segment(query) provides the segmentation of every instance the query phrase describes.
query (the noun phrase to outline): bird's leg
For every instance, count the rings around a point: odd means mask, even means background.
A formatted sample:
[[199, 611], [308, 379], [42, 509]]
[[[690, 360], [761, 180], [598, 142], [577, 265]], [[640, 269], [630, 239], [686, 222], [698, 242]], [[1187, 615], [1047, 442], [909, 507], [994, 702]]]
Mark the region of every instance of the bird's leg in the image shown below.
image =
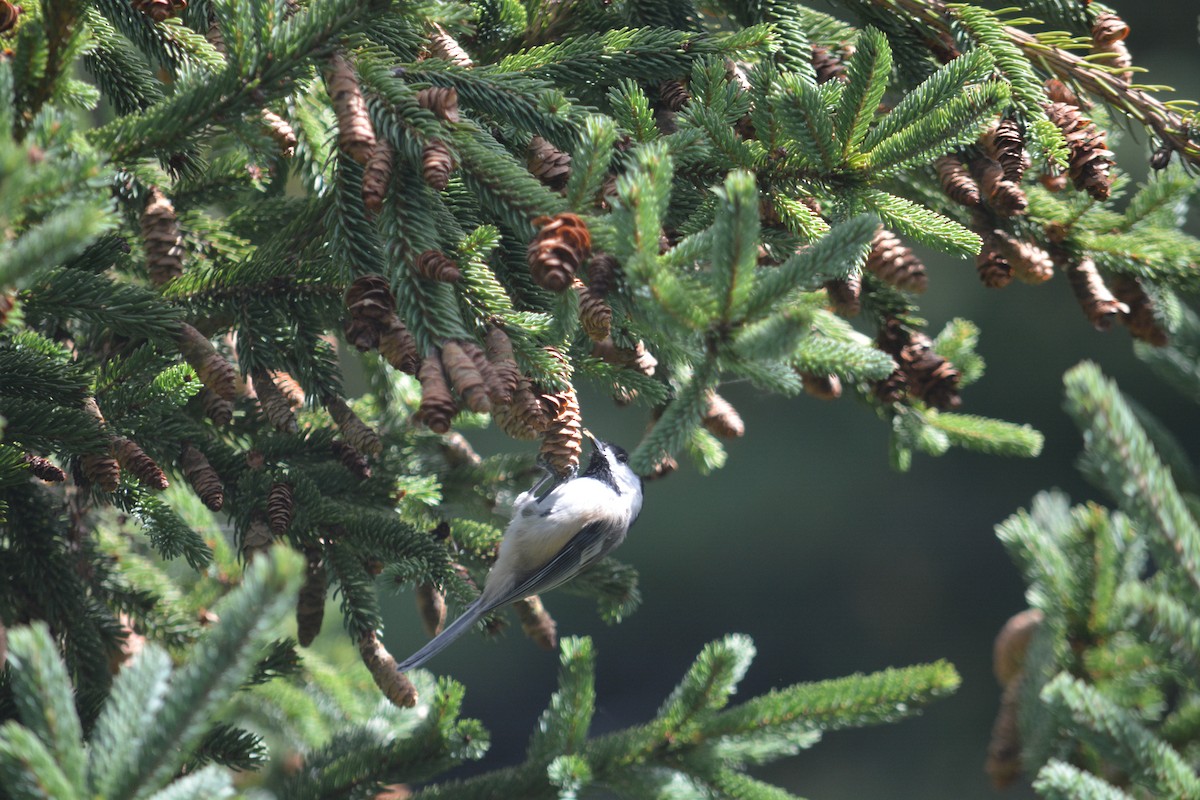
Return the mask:
[[[529, 490], [529, 494], [536, 497], [540, 500], [550, 493], [561, 483], [573, 477], [574, 473], [562, 477], [558, 472], [543, 456], [539, 455], [536, 464], [544, 473], [538, 482]], [[547, 483], [551, 484], [539, 496], [539, 493]]]

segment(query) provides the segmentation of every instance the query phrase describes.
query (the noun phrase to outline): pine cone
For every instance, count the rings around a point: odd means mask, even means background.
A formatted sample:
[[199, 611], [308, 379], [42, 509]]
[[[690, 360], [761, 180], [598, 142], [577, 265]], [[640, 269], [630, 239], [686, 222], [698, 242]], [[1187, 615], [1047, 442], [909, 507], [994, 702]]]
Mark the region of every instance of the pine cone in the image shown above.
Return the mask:
[[423, 108], [429, 110], [441, 119], [447, 122], [456, 123], [460, 121], [457, 89], [453, 87], [432, 86], [417, 92], [417, 103]]
[[834, 79], [845, 84], [848, 80], [845, 66], [839, 54], [822, 45], [813, 45], [812, 50], [812, 64], [815, 71], [818, 85]]
[[979, 187], [963, 163], [957, 157], [948, 155], [939, 158], [935, 163], [935, 168], [944, 193], [957, 203], [970, 207], [977, 207], [981, 201], [981, 196]]
[[268, 109], [261, 109], [261, 118], [267, 127], [269, 134], [279, 147], [281, 155], [286, 158], [291, 158], [294, 154], [298, 141], [295, 131], [288, 121]]
[[125, 437], [114, 437], [113, 442], [113, 453], [122, 468], [135, 475], [142, 484], [150, 488], [161, 490], [168, 488], [169, 483], [162, 469], [135, 443]]
[[417, 375], [421, 362], [415, 339], [401, 321], [393, 313], [384, 328], [379, 329], [378, 350], [387, 362], [396, 369], [411, 375]]
[[362, 194], [364, 207], [373, 214], [379, 214], [382, 210], [383, 201], [386, 196], [393, 168], [395, 152], [391, 144], [385, 139], [379, 139], [372, 146], [364, 167], [362, 182]]
[[133, 8], [156, 22], [160, 23], [181, 13], [187, 6], [186, 0], [132, 0]]
[[382, 451], [382, 443], [377, 433], [359, 418], [343, 399], [335, 396], [327, 400], [326, 405], [327, 410], [342, 434], [353, 448], [368, 455], [379, 455]]
[[351, 445], [335, 438], [330, 444], [332, 454], [339, 459], [347, 470], [360, 480], [368, 480], [372, 474], [368, 461], [362, 454]]
[[639, 340], [633, 349], [617, 347], [610, 337], [593, 344], [592, 354], [609, 363], [633, 369], [647, 376], [654, 376], [658, 362], [655, 357], [646, 349], [643, 341]]
[[449, 148], [444, 142], [438, 139], [430, 139], [425, 144], [422, 152], [423, 170], [422, 174], [424, 182], [438, 192], [444, 191], [448, 185], [451, 173], [454, 167], [453, 157]]
[[874, 384], [873, 391], [876, 397], [882, 404], [887, 405], [902, 402], [908, 393], [908, 380], [906, 374], [898, 367], [890, 375]]
[[489, 401], [493, 407], [504, 403], [511, 402], [511, 393], [507, 392], [507, 383], [502, 383], [495, 369], [480, 346], [472, 341], [463, 341], [458, 343], [470, 359], [482, 379], [485, 392]]
[[293, 487], [288, 482], [275, 482], [268, 493], [266, 506], [270, 529], [275, 535], [282, 536], [286, 534], [291, 524], [295, 512]]
[[1024, 139], [1019, 125], [1014, 119], [1004, 119], [986, 131], [981, 140], [984, 150], [991, 159], [999, 163], [1002, 167], [1004, 179], [1014, 184], [1019, 184], [1025, 171], [1031, 164], [1031, 160], [1024, 148]]
[[31, 472], [40, 479], [47, 482], [63, 482], [66, 478], [66, 473], [47, 458], [29, 453], [24, 453], [23, 459], [29, 466]]
[[296, 605], [297, 640], [300, 645], [306, 647], [310, 646], [319, 634], [322, 626], [327, 592], [327, 577], [320, 551], [315, 548], [305, 548], [306, 564], [305, 580], [300, 589]]
[[745, 432], [744, 422], [734, 407], [726, 400], [715, 392], [710, 392], [708, 399], [708, 405], [702, 420], [705, 427], [717, 437], [728, 439], [742, 437]]
[[266, 522], [257, 514], [253, 517], [243, 537], [241, 550], [245, 560], [248, 564], [260, 554], [265, 554], [270, 547], [274, 545], [275, 538], [272, 534]]
[[1075, 106], [1060, 102], [1053, 102], [1046, 106], [1046, 112], [1050, 120], [1062, 130], [1070, 151], [1069, 174], [1076, 190], [1085, 190], [1096, 200], [1105, 200], [1109, 197], [1112, 181], [1110, 170], [1113, 165], [1112, 152], [1106, 149], [1106, 134], [1101, 130]]
[[826, 280], [825, 287], [829, 300], [834, 311], [841, 316], [850, 317], [857, 316], [861, 310], [861, 300], [862, 284], [860, 275], [855, 274], [843, 279]]
[[840, 398], [842, 391], [841, 381], [837, 375], [830, 374], [822, 375], [806, 372], [799, 372], [805, 392], [811, 396], [826, 400], [834, 400]]
[[1048, 79], [1044, 85], [1047, 96], [1051, 103], [1063, 103], [1079, 107], [1090, 107], [1090, 105], [1085, 106], [1086, 100], [1075, 93], [1074, 90], [1058, 79]]
[[527, 154], [527, 165], [529, 170], [536, 178], [553, 191], [562, 191], [567, 185], [570, 175], [571, 155], [558, 149], [543, 137], [535, 135], [529, 143]]
[[447, 615], [447, 606], [444, 594], [431, 583], [422, 583], [417, 585], [415, 595], [416, 603], [423, 627], [427, 635], [432, 638], [442, 631]]
[[611, 255], [602, 253], [594, 255], [589, 261], [587, 267], [588, 287], [595, 296], [606, 297], [614, 284], [620, 267], [615, 257]]
[[980, 189], [988, 204], [997, 214], [1007, 217], [1024, 214], [1028, 206], [1028, 200], [1023, 190], [1015, 183], [1006, 179], [1003, 167], [995, 160], [988, 157], [981, 157], [974, 160], [971, 165], [972, 171], [978, 182]]
[[224, 499], [224, 489], [218, 474], [201, 451], [189, 443], [184, 443], [180, 460], [181, 467], [187, 479], [206, 507], [213, 511], [218, 511], [222, 508]]
[[866, 269], [884, 281], [903, 290], [919, 293], [926, 291], [928, 283], [926, 268], [909, 247], [902, 244], [898, 237], [889, 230], [881, 228], [874, 236], [865, 265]]
[[[1168, 167], [1174, 151], [1174, 149], [1169, 143], [1165, 143], [1156, 149], [1150, 158], [1149, 163], [1151, 168], [1156, 171], [1160, 171]], [[0, 318], [0, 323], [2, 323], [2, 318]]]
[[662, 454], [651, 468], [649, 473], [642, 476], [644, 481], [652, 481], [661, 479], [669, 475], [678, 469], [679, 465], [676, 459], [668, 454]]
[[957, 392], [961, 374], [952, 364], [933, 351], [931, 340], [923, 333], [905, 327], [898, 320], [888, 319], [880, 330], [877, 342], [880, 348], [895, 358], [899, 368], [903, 372], [908, 391], [935, 408], [943, 409], [957, 407], [962, 402]]
[[352, 283], [347, 292], [345, 302], [352, 318], [364, 318], [379, 322], [395, 312], [395, 301], [388, 280], [380, 275], [372, 274], [359, 277]]
[[994, 640], [993, 657], [994, 674], [1002, 687], [1008, 686], [1020, 677], [1023, 670], [1029, 645], [1033, 637], [1044, 621], [1044, 613], [1039, 609], [1027, 609], [1012, 616], [1005, 624]]
[[365, 165], [376, 142], [375, 135], [364, 98], [353, 67], [343, 53], [334, 53], [328, 60], [326, 75], [327, 87], [339, 129], [338, 144], [340, 149], [358, 163]]
[[84, 454], [80, 460], [80, 467], [87, 480], [99, 487], [102, 491], [110, 493], [116, 491], [120, 484], [120, 467], [116, 459], [108, 453]]
[[221, 398], [230, 401], [235, 399], [237, 391], [237, 372], [233, 365], [218, 352], [207, 337], [187, 323], [180, 323], [178, 342], [182, 356], [193, 368], [206, 387]]
[[660, 96], [665, 107], [672, 112], [679, 112], [691, 99], [690, 93], [684, 82], [674, 79], [670, 79], [660, 84]]
[[983, 235], [981, 250], [976, 256], [976, 265], [978, 274], [982, 283], [988, 288], [1002, 288], [1008, 285], [1012, 279], [1013, 268], [1004, 255], [999, 245], [999, 241], [1002, 235], [1002, 231], [992, 230]]
[[201, 390], [201, 400], [205, 413], [216, 426], [225, 426], [231, 422], [234, 409], [232, 402], [220, 396], [215, 392], [207, 388]]
[[587, 227], [581, 218], [574, 214], [564, 212], [550, 217], [542, 216], [534, 219], [532, 223], [540, 228], [526, 251], [534, 281], [550, 291], [561, 292], [569, 287], [581, 264], [590, 255], [591, 237]]
[[500, 404], [511, 403], [522, 378], [520, 370], [514, 359], [512, 344], [506, 333], [497, 326], [488, 328], [486, 357], [492, 366], [492, 370], [497, 385], [493, 387], [489, 386], [489, 394]]
[[560, 392], [542, 394], [542, 401], [556, 412], [550, 425], [545, 431], [538, 457], [552, 467], [561, 476], [569, 476], [578, 469], [582, 452], [582, 422], [577, 398], [573, 387]]
[[362, 635], [359, 641], [359, 650], [362, 658], [376, 684], [393, 705], [403, 708], [415, 707], [418, 697], [417, 691], [405, 675], [398, 671], [396, 662], [373, 632]]
[[1002, 230], [993, 230], [989, 240], [999, 251], [1004, 259], [1010, 266], [1013, 275], [1023, 282], [1031, 284], [1040, 284], [1050, 279], [1053, 275], [1054, 262], [1049, 253], [1031, 242], [1023, 241]]
[[491, 412], [491, 405], [483, 377], [472, 358], [457, 341], [448, 340], [443, 343], [441, 353], [442, 361], [451, 383], [470, 410], [479, 413]]
[[414, 268], [418, 275], [428, 280], [450, 283], [455, 283], [461, 279], [462, 274], [457, 264], [441, 251], [431, 249], [420, 253], [415, 259]]
[[613, 314], [612, 310], [602, 296], [594, 292], [576, 278], [572, 283], [572, 287], [578, 295], [579, 301], [580, 323], [590, 339], [597, 342], [602, 341], [610, 336]]
[[536, 594], [515, 602], [514, 607], [520, 620], [523, 632], [538, 646], [543, 650], [552, 651], [557, 650], [557, 624], [546, 610], [543, 603]]
[[[1097, 15], [1092, 30], [1093, 46], [1091, 52], [1095, 54], [1110, 54], [1103, 62], [1105, 66], [1121, 69], [1128, 67], [1133, 63], [1128, 49], [1123, 40], [1128, 36], [1130, 29], [1127, 23], [1117, 15], [1108, 12]], [[1126, 83], [1132, 80], [1133, 73], [1130, 69], [1119, 74]]]
[[268, 373], [269, 378], [286, 400], [289, 406], [294, 410], [301, 408], [305, 402], [306, 396], [303, 389], [291, 374], [284, 371], [275, 370]]
[[440, 356], [436, 350], [432, 350], [421, 363], [418, 374], [422, 389], [422, 397], [418, 413], [419, 420], [436, 433], [445, 433], [449, 430], [451, 421], [458, 409], [446, 381]]
[[183, 240], [173, 205], [157, 187], [150, 190], [147, 204], [142, 212], [140, 222], [148, 274], [151, 281], [155, 286], [162, 286], [183, 274]]
[[539, 438], [553, 422], [553, 418], [543, 402], [540, 395], [534, 390], [530, 381], [522, 376], [513, 396], [511, 404], [493, 408], [492, 416], [498, 427], [514, 440], [534, 440]]
[[1067, 259], [1065, 254], [1056, 253], [1060, 266], [1065, 262], [1067, 278], [1079, 304], [1092, 325], [1099, 331], [1108, 331], [1120, 317], [1129, 313], [1129, 307], [1116, 299], [1105, 284], [1093, 261], [1086, 257], [1076, 261]]
[[994, 724], [988, 746], [985, 772], [989, 775], [993, 787], [997, 790], [1003, 790], [1012, 784], [1019, 776], [1022, 770], [1021, 749], [1018, 713], [1020, 691], [1018, 681], [1007, 686], [1002, 694], [1000, 707]]
[[[22, 7], [7, 0], [0, 0], [0, 35], [14, 28], [18, 17], [23, 11]], [[0, 668], [3, 668], [3, 658], [0, 658]]]
[[1159, 322], [1152, 300], [1146, 293], [1138, 279], [1127, 275], [1119, 275], [1114, 279], [1112, 288], [1117, 299], [1128, 306], [1128, 312], [1122, 315], [1121, 319], [1134, 337], [1157, 347], [1164, 347], [1169, 342], [1169, 335]]
[[292, 411], [290, 401], [279, 389], [266, 372], [258, 370], [253, 377], [253, 386], [263, 412], [268, 421], [280, 432], [292, 434], [298, 433], [299, 429], [298, 423]]
[[460, 67], [469, 69], [474, 66], [472, 59], [453, 37], [449, 35], [441, 25], [434, 24], [434, 32], [430, 35], [429, 50], [433, 56], [446, 60]]

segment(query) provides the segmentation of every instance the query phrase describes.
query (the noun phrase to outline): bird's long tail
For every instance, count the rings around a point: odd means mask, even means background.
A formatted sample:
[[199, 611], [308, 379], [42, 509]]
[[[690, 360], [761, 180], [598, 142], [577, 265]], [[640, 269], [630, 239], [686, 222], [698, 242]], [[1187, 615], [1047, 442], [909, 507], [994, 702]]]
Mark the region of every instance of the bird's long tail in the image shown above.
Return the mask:
[[486, 614], [492, 610], [492, 606], [484, 604], [482, 596], [469, 606], [462, 615], [420, 649], [398, 665], [398, 671], [405, 672], [417, 668], [440, 652], [460, 636], [468, 631]]

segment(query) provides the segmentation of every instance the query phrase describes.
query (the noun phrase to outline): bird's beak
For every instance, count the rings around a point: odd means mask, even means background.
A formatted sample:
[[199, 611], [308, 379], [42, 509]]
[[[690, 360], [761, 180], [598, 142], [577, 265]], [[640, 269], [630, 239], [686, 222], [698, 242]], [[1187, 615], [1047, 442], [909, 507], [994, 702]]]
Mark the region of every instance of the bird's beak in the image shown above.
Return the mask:
[[582, 431], [583, 435], [587, 437], [591, 443], [594, 448], [599, 449], [599, 442], [593, 434], [588, 429], [584, 428]]

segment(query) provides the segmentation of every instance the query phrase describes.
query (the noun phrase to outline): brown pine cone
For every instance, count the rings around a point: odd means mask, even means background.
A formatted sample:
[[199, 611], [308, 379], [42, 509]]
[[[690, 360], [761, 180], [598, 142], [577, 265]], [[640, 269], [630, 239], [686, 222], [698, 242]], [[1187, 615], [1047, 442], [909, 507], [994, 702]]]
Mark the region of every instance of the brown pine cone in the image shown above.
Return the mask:
[[277, 482], [272, 485], [267, 497], [267, 512], [270, 530], [275, 534], [281, 536], [286, 534], [291, 524], [295, 512], [294, 499], [294, 490], [290, 483], [283, 482]]
[[822, 45], [813, 45], [812, 50], [812, 63], [815, 71], [818, 85], [834, 79], [845, 84], [848, 80], [845, 66], [840, 55], [836, 52]]
[[150, 280], [156, 286], [162, 286], [183, 274], [183, 238], [173, 205], [157, 187], [151, 189], [146, 206], [142, 212], [140, 220], [147, 269]]
[[587, 227], [581, 218], [574, 214], [563, 212], [550, 217], [542, 216], [534, 219], [532, 223], [540, 228], [527, 249], [527, 256], [533, 279], [541, 286], [551, 291], [560, 292], [568, 288], [584, 260], [590, 255], [591, 237]]
[[570, 175], [571, 156], [557, 148], [544, 138], [536, 135], [530, 141], [527, 152], [527, 165], [530, 172], [541, 182], [553, 191], [560, 191], [566, 188]]
[[80, 467], [87, 480], [99, 487], [102, 491], [111, 493], [116, 491], [120, 484], [120, 467], [116, 459], [108, 453], [94, 453], [83, 455], [80, 460]]
[[446, 381], [441, 358], [437, 350], [433, 350], [422, 360], [418, 373], [422, 389], [422, 397], [418, 413], [419, 420], [436, 433], [446, 433], [450, 428], [450, 424], [458, 409]]
[[[932, 348], [932, 341], [922, 332], [910, 329], [895, 319], [888, 319], [881, 328], [877, 340], [878, 347], [895, 358], [899, 368], [903, 373], [908, 392], [936, 408], [944, 409], [957, 407], [962, 402], [957, 389], [962, 375], [950, 362], [935, 353]], [[899, 388], [893, 384], [892, 390]]]
[[1061, 129], [1070, 150], [1069, 175], [1076, 189], [1088, 192], [1094, 199], [1102, 201], [1109, 197], [1113, 178], [1110, 172], [1113, 165], [1112, 152], [1106, 149], [1106, 134], [1081, 112], [1077, 106], [1059, 102], [1053, 102], [1045, 107], [1049, 119]]
[[689, 90], [683, 81], [672, 79], [660, 83], [660, 96], [665, 107], [672, 112], [679, 112], [690, 101], [691, 97]]
[[122, 468], [135, 475], [142, 484], [150, 488], [161, 490], [168, 488], [169, 483], [162, 469], [135, 442], [123, 437], [114, 437], [113, 442], [113, 453]]
[[420, 253], [415, 259], [414, 268], [418, 275], [428, 280], [450, 283], [455, 283], [461, 279], [462, 274], [457, 264], [441, 251], [431, 249]]
[[1014, 119], [1003, 119], [987, 131], [981, 138], [981, 143], [988, 156], [1002, 166], [1004, 179], [1014, 184], [1019, 184], [1025, 171], [1031, 164], [1031, 160], [1024, 148], [1024, 139], [1019, 125]]
[[44, 481], [56, 483], [65, 481], [66, 473], [47, 458], [29, 453], [24, 453], [23, 459], [29, 466], [30, 470], [35, 476]]
[[372, 474], [367, 458], [351, 445], [335, 438], [331, 443], [330, 448], [333, 455], [339, 459], [347, 470], [360, 480], [368, 480]]
[[393, 314], [387, 321], [385, 326], [379, 329], [378, 350], [387, 362], [396, 369], [411, 375], [417, 375], [421, 362], [415, 339], [401, 321]]
[[1056, 254], [1056, 259], [1060, 266], [1064, 266], [1068, 280], [1077, 300], [1088, 319], [1098, 331], [1108, 331], [1120, 317], [1129, 313], [1129, 307], [1116, 299], [1104, 282], [1092, 260], [1085, 257], [1077, 261], [1069, 259], [1065, 254]]
[[305, 580], [300, 589], [296, 605], [297, 640], [300, 645], [306, 647], [310, 646], [319, 634], [322, 626], [327, 592], [327, 577], [320, 551], [315, 548], [305, 548], [306, 564]]
[[979, 186], [971, 176], [965, 165], [955, 156], [947, 155], [936, 160], [934, 165], [944, 193], [957, 203], [970, 207], [977, 207], [981, 201], [981, 196]]
[[588, 286], [592, 293], [601, 297], [606, 297], [613, 287], [620, 267], [615, 257], [608, 254], [599, 253], [595, 255], [589, 260], [587, 268]]
[[231, 401], [235, 399], [237, 391], [237, 372], [233, 365], [216, 350], [210, 340], [189, 324], [181, 322], [177, 341], [184, 359], [191, 365], [204, 385], [221, 398]]
[[[1103, 62], [1106, 66], [1122, 69], [1128, 67], [1133, 63], [1128, 49], [1123, 40], [1128, 36], [1130, 29], [1127, 23], [1117, 15], [1108, 12], [1097, 15], [1092, 30], [1093, 46], [1091, 52], [1095, 54], [1110, 54]], [[1119, 73], [1125, 82], [1130, 82], [1133, 74], [1131, 70]]]
[[439, 193], [447, 188], [454, 165], [453, 156], [448, 146], [440, 139], [429, 139], [424, 146], [422, 154], [422, 173], [424, 182]]
[[841, 316], [850, 317], [857, 316], [861, 310], [861, 300], [862, 284], [860, 275], [855, 274], [843, 279], [833, 279], [825, 282], [825, 288], [831, 305], [834, 311]]
[[998, 214], [1006, 217], [1024, 214], [1028, 206], [1028, 200], [1023, 190], [1015, 183], [1006, 179], [1003, 167], [995, 160], [985, 156], [976, 159], [971, 163], [972, 171], [978, 182], [982, 194], [991, 208]]
[[903, 290], [919, 293], [926, 291], [928, 283], [926, 268], [909, 247], [904, 245], [894, 233], [882, 227], [875, 235], [865, 264], [865, 268], [886, 282]]
[[709, 394], [707, 407], [702, 420], [705, 427], [717, 437], [728, 439], [742, 437], [746, 431], [744, 422], [734, 407], [726, 400], [714, 391]]
[[1019, 682], [1015, 682], [1006, 687], [1002, 695], [1000, 707], [992, 729], [985, 765], [985, 771], [990, 778], [994, 789], [1002, 790], [1008, 787], [1020, 776], [1022, 769], [1020, 734], [1018, 714], [1019, 700]]
[[304, 405], [306, 397], [304, 390], [291, 374], [280, 370], [268, 371], [269, 378], [282, 395], [293, 410], [297, 410]]
[[447, 606], [444, 594], [431, 583], [422, 583], [417, 585], [415, 594], [416, 604], [423, 627], [428, 637], [433, 637], [442, 631], [447, 615]]
[[[18, 17], [23, 11], [22, 7], [8, 0], [0, 0], [0, 35], [14, 28]], [[0, 658], [0, 667], [3, 667], [3, 658]]]
[[1126, 275], [1119, 275], [1113, 280], [1112, 289], [1117, 299], [1128, 306], [1128, 312], [1122, 315], [1121, 319], [1134, 337], [1157, 347], [1164, 347], [1169, 342], [1169, 335], [1159, 322], [1152, 300], [1146, 293], [1137, 278]]
[[573, 387], [559, 392], [542, 394], [542, 400], [555, 412], [551, 423], [544, 433], [539, 458], [553, 468], [561, 476], [573, 475], [579, 465], [583, 447], [582, 422], [577, 398]]
[[216, 426], [223, 426], [231, 423], [234, 407], [232, 402], [223, 398], [216, 393], [206, 387], [200, 391], [201, 400], [205, 413]]
[[519, 618], [524, 634], [543, 650], [552, 651], [557, 650], [557, 624], [546, 610], [543, 603], [536, 594], [515, 602], [514, 607]]
[[338, 144], [340, 149], [358, 163], [365, 165], [376, 143], [376, 139], [365, 101], [352, 65], [344, 54], [337, 52], [329, 57], [326, 70], [326, 85], [339, 129]]
[[805, 392], [811, 396], [825, 400], [834, 400], [839, 398], [842, 393], [841, 381], [837, 375], [830, 374], [822, 375], [806, 372], [799, 372]]
[[1023, 670], [1028, 649], [1033, 637], [1044, 621], [1044, 613], [1039, 609], [1027, 609], [1012, 616], [1005, 624], [994, 640], [993, 657], [994, 673], [1001, 687], [1006, 687], [1019, 678]]
[[497, 386], [489, 389], [489, 396], [495, 395], [500, 404], [511, 403], [523, 376], [515, 361], [511, 341], [505, 332], [498, 327], [492, 326], [488, 328], [486, 358], [490, 362]]
[[978, 274], [982, 283], [988, 288], [1003, 288], [1011, 282], [1013, 275], [1013, 270], [1012, 266], [1005, 257], [998, 243], [1003, 232], [993, 230], [983, 234], [981, 250], [976, 256], [976, 265]]
[[351, 285], [347, 291], [345, 302], [352, 318], [363, 318], [380, 321], [395, 312], [395, 301], [388, 280], [380, 275], [372, 274], [359, 277]]
[[293, 156], [298, 143], [298, 139], [294, 129], [287, 120], [268, 109], [262, 109], [260, 115], [271, 137], [278, 144], [282, 157], [289, 158]]
[[395, 152], [391, 144], [385, 139], [379, 139], [373, 145], [365, 163], [362, 180], [362, 194], [364, 206], [370, 213], [377, 214], [381, 212], [384, 199], [387, 193], [393, 168]]
[[267, 524], [261, 517], [256, 515], [251, 521], [243, 537], [241, 548], [243, 557], [248, 564], [259, 555], [265, 553], [276, 541]]
[[554, 418], [529, 380], [522, 375], [514, 394], [511, 404], [495, 407], [491, 415], [499, 428], [512, 438], [519, 440], [534, 440], [539, 438], [553, 422]]
[[379, 455], [382, 451], [382, 443], [377, 433], [366, 424], [347, 404], [342, 398], [334, 396], [326, 401], [326, 408], [340, 431], [352, 447], [359, 451], [368, 455]]
[[272, 380], [269, 374], [264, 371], [257, 371], [253, 377], [253, 386], [263, 413], [269, 422], [280, 432], [294, 434], [299, 432], [298, 421], [293, 413], [288, 397], [284, 395]]
[[443, 27], [434, 23], [434, 32], [430, 35], [429, 48], [431, 55], [448, 61], [460, 67], [469, 69], [474, 66], [472, 59], [453, 37], [449, 35]]
[[460, 121], [457, 89], [453, 87], [432, 86], [417, 92], [417, 103], [423, 108], [427, 109], [446, 122], [456, 123]]
[[415, 707], [418, 697], [417, 691], [405, 675], [398, 671], [396, 661], [373, 633], [363, 634], [359, 641], [360, 654], [372, 677], [387, 699], [397, 707], [410, 708]]
[[1013, 275], [1023, 282], [1031, 284], [1040, 284], [1050, 279], [1053, 275], [1054, 262], [1049, 253], [1032, 242], [1020, 240], [1005, 230], [992, 230], [990, 240], [1002, 255], [1003, 259], [1009, 264]]
[[610, 337], [613, 315], [612, 309], [604, 299], [602, 295], [596, 293], [576, 278], [572, 283], [572, 287], [578, 295], [579, 303], [580, 323], [590, 339], [598, 342]]
[[160, 23], [181, 13], [187, 6], [186, 0], [131, 0], [133, 8], [156, 22]]
[[189, 443], [185, 443], [181, 451], [180, 464], [185, 476], [206, 507], [213, 511], [221, 510], [224, 499], [224, 489], [218, 474], [208, 461], [203, 452]]
[[453, 340], [447, 340], [442, 345], [441, 356], [444, 367], [452, 385], [470, 410], [479, 413], [491, 412], [491, 405], [487, 391], [487, 386], [474, 360], [463, 348], [461, 344]]

